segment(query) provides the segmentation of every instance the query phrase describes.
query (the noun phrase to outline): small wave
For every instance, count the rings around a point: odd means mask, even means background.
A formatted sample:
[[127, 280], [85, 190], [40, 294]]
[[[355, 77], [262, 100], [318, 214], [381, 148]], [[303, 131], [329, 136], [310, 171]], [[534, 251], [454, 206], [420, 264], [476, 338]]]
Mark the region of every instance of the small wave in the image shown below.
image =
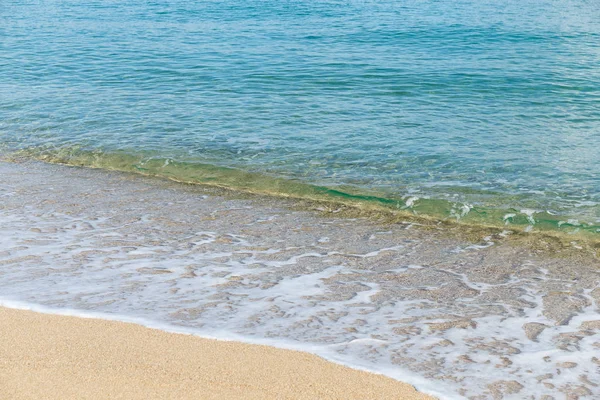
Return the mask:
[[[443, 223], [457, 223], [464, 226], [507, 228], [523, 232], [546, 232], [588, 236], [595, 240], [600, 232], [598, 221], [588, 222], [576, 216], [559, 214], [549, 211], [521, 208], [515, 204], [508, 209], [481, 204], [462, 203], [446, 199], [419, 197], [411, 194], [398, 198], [382, 193], [373, 193], [363, 188], [347, 186], [342, 189], [323, 186], [261, 173], [245, 171], [239, 169], [192, 161], [182, 161], [143, 152], [122, 151], [108, 152], [83, 149], [79, 147], [64, 147], [60, 148], [30, 148], [14, 151], [4, 157], [9, 159], [30, 158], [51, 163], [127, 172], [168, 179], [183, 183], [207, 185], [245, 193], [289, 198], [322, 204], [321, 209], [337, 213], [345, 209], [352, 209], [364, 216], [371, 214], [375, 217], [393, 222], [408, 218], [414, 221], [430, 224]], [[510, 200], [501, 198], [501, 194], [489, 204], [508, 204]]]

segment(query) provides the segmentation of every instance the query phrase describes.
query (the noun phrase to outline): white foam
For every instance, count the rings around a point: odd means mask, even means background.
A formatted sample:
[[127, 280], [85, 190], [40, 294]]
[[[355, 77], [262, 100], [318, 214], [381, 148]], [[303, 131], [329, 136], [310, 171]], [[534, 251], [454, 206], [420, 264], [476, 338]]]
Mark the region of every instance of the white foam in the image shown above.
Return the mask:
[[413, 196], [406, 196], [402, 198], [405, 199], [405, 208], [413, 208], [416, 203], [419, 199], [419, 197]]
[[527, 218], [531, 225], [535, 225], [536, 220], [535, 222], [534, 215], [539, 212], [537, 210], [529, 209], [524, 209], [520, 211], [523, 214], [527, 216]]

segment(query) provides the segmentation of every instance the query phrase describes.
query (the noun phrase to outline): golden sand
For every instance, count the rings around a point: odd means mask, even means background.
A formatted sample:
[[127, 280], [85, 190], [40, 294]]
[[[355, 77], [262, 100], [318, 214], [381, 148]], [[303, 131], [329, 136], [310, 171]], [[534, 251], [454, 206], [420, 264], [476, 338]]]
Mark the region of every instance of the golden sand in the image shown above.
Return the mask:
[[418, 393], [411, 386], [383, 376], [350, 369], [327, 361], [311, 354], [242, 343], [203, 339], [195, 336], [169, 333], [133, 324], [102, 320], [43, 314], [0, 307], [0, 398], [21, 399], [278, 399], [431, 399], [431, 397]]

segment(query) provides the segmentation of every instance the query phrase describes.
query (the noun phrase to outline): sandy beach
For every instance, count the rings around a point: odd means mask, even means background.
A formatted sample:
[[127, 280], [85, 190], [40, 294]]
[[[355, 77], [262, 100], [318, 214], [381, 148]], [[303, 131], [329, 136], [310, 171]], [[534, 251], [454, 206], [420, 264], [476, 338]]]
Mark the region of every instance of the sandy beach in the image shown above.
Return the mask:
[[[294, 348], [348, 365], [383, 372], [438, 397], [523, 398], [549, 396], [595, 396], [598, 388], [598, 261], [583, 251], [554, 257], [531, 250], [516, 237], [496, 235], [473, 242], [448, 237], [446, 232], [413, 228], [402, 223], [387, 227], [366, 219], [329, 218], [293, 208], [290, 202], [269, 198], [241, 198], [213, 189], [126, 174], [29, 162], [18, 164], [0, 163], [0, 300], [18, 304], [112, 315], [127, 321], [145, 321], [223, 339], [246, 338], [282, 347], [291, 342]], [[161, 388], [174, 396], [257, 398], [298, 398], [299, 393], [309, 398], [402, 398], [394, 381], [333, 366], [313, 356], [221, 342], [214, 344], [193, 338], [100, 321], [68, 319], [30, 314], [5, 311], [14, 318], [1, 324], [5, 333], [3, 361], [15, 375], [0, 377], [4, 399], [23, 395], [46, 399], [49, 388], [60, 389], [55, 398], [87, 398], [80, 390], [107, 396], [106, 387], [124, 390], [123, 398], [133, 398], [140, 388], [153, 391]]]
[[169, 333], [128, 323], [36, 313], [29, 311], [0, 308], [0, 397], [15, 399], [101, 399], [111, 398], [136, 399], [165, 398], [182, 399], [407, 399], [432, 399], [417, 392], [411, 386], [380, 375], [371, 374], [337, 365], [310, 354], [242, 343], [202, 339], [194, 336]]

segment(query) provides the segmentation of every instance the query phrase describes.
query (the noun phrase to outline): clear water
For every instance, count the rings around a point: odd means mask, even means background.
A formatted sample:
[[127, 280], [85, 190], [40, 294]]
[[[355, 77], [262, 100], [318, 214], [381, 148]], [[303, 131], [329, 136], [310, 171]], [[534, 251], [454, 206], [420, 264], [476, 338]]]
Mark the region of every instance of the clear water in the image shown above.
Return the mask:
[[374, 193], [408, 208], [433, 201], [422, 212], [460, 218], [474, 208], [499, 223], [510, 222], [515, 213], [528, 225], [531, 212], [548, 212], [533, 220], [555, 217], [552, 226], [580, 226], [596, 233], [600, 224], [600, 12], [595, 1], [508, 0], [500, 1], [239, 1], [39, 1], [2, 1], [0, 9], [0, 148], [57, 155], [66, 163], [75, 151], [89, 155], [83, 164], [120, 154], [134, 167], [150, 159], [183, 162], [186, 170], [196, 165], [220, 166], [357, 193]]

